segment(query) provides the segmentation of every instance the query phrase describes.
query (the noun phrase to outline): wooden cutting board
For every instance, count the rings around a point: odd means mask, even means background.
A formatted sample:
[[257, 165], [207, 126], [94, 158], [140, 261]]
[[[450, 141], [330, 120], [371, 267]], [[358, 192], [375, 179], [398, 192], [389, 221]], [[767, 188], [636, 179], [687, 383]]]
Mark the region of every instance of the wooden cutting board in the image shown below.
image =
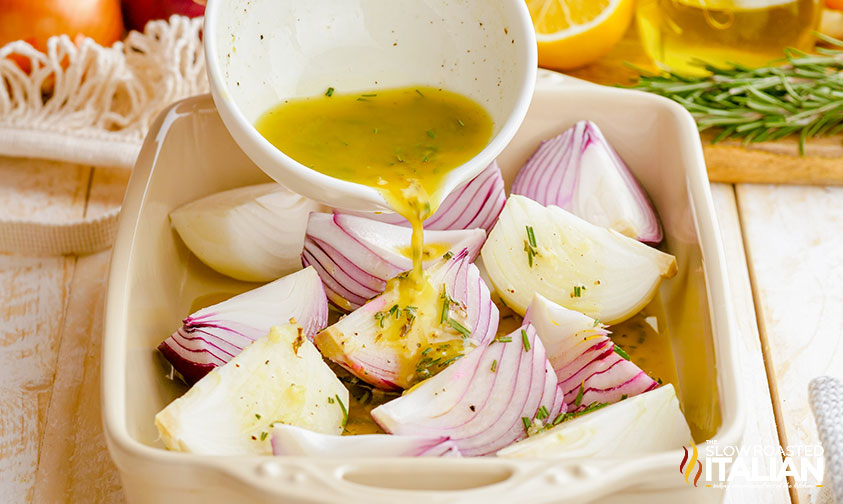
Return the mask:
[[[789, 138], [774, 142], [748, 144], [738, 141], [728, 141], [711, 145], [712, 134], [703, 133], [702, 138], [709, 178], [712, 182], [800, 184], [821, 185], [843, 185], [843, 134], [806, 141], [805, 156], [799, 155], [797, 139]], [[638, 73], [627, 65], [632, 64], [640, 68], [656, 71], [656, 69], [644, 52], [633, 25], [625, 37], [611, 52], [595, 63], [583, 68], [566, 72], [572, 76], [600, 84], [629, 86], [637, 82]]]

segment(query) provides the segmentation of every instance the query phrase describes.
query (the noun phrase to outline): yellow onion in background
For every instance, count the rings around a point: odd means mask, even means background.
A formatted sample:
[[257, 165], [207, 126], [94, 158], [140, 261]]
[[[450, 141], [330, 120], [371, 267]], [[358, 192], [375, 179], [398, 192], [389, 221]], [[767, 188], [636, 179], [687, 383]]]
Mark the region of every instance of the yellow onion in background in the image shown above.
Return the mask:
[[124, 29], [119, 0], [0, 0], [0, 46], [16, 40], [25, 40], [38, 50], [45, 51], [47, 40], [53, 35], [67, 35], [74, 40], [81, 36], [87, 36], [104, 46], [109, 46], [123, 37]]

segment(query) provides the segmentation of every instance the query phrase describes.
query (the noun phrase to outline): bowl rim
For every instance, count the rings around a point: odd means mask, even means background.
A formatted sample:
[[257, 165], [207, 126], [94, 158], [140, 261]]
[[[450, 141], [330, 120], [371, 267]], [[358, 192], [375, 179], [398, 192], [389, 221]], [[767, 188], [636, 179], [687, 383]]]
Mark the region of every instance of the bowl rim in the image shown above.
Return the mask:
[[[128, 433], [126, 411], [126, 339], [123, 329], [123, 316], [128, 309], [125, 293], [129, 288], [128, 276], [139, 209], [148, 197], [150, 176], [155, 167], [157, 154], [169, 127], [178, 119], [200, 111], [209, 113], [214, 107], [206, 94], [177, 102], [161, 112], [150, 130], [133, 174], [110, 265], [106, 302], [101, 375], [103, 427], [110, 453], [120, 470], [141, 460], [162, 467], [184, 467], [226, 475], [270, 495], [315, 499], [313, 492], [297, 495], [302, 488], [291, 488], [270, 476], [267, 464], [289, 467], [322, 467], [326, 485], [336, 481], [351, 466], [391, 467], [395, 470], [410, 470], [428, 464], [429, 460], [383, 458], [361, 459], [314, 459], [306, 457], [229, 456], [217, 457], [172, 452], [141, 443]], [[700, 142], [694, 121], [685, 109], [668, 99], [640, 92], [579, 83], [565, 76], [564, 89], [549, 89], [541, 84], [537, 92], [577, 92], [576, 86], [589, 86], [589, 93], [606, 96], [620, 94], [664, 108], [679, 119], [679, 137], [689, 159], [686, 176], [689, 197], [695, 210], [693, 217], [699, 233], [716, 356], [718, 397], [723, 415], [721, 424], [714, 437], [721, 443], [734, 444], [739, 442], [746, 424], [746, 404], [738, 378], [740, 350], [734, 309], [726, 275], [725, 253], [719, 232]], [[504, 482], [469, 490], [424, 492], [403, 490], [389, 495], [477, 496], [474, 491], [496, 489], [502, 493], [505, 488], [533, 482], [555, 470], [579, 470], [581, 475], [565, 497], [595, 498], [648, 483], [647, 472], [675, 470], [683, 452], [679, 449], [646, 455], [624, 461], [595, 459], [557, 461], [552, 459], [502, 460], [463, 459], [459, 461], [437, 459], [436, 464], [446, 470], [467, 469], [477, 471], [505, 468], [513, 474]], [[678, 477], [675, 482], [648, 482], [657, 488], [676, 490], [687, 487]]]
[[[238, 145], [253, 161], [258, 167], [272, 178], [293, 190], [325, 204], [336, 206], [340, 198], [350, 204], [349, 210], [392, 210], [380, 192], [368, 186], [335, 178], [308, 168], [284, 153], [264, 138], [248, 120], [229, 94], [220, 67], [217, 39], [221, 0], [208, 0], [204, 19], [203, 42], [210, 91], [217, 109], [226, 127]], [[510, 2], [518, 16], [508, 21], [518, 30], [509, 29], [509, 37], [521, 33], [524, 42], [518, 45], [520, 52], [518, 59], [524, 62], [525, 73], [517, 80], [517, 97], [511, 111], [498, 132], [476, 156], [462, 165], [453, 169], [446, 177], [439, 190], [442, 199], [459, 185], [475, 176], [494, 160], [497, 156], [511, 141], [527, 113], [534, 92], [538, 65], [537, 44], [533, 25], [527, 5], [521, 0], [498, 0]], [[310, 196], [308, 187], [325, 187], [332, 196], [328, 199]], [[290, 179], [280, 180], [261, 165], [266, 162], [273, 164], [279, 170], [277, 174], [284, 173], [291, 175]], [[366, 201], [368, 208], [361, 207], [359, 201]]]

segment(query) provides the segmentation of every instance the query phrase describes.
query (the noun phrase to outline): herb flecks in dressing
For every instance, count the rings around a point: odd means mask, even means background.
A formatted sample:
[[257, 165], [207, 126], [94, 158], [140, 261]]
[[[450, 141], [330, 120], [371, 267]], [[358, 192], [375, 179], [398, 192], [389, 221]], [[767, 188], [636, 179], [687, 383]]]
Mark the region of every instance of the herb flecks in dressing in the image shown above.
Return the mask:
[[437, 209], [442, 197], [441, 186], [450, 171], [470, 160], [486, 146], [493, 132], [493, 121], [481, 106], [465, 96], [432, 87], [409, 87], [397, 89], [342, 93], [331, 90], [315, 97], [289, 100], [269, 110], [258, 119], [256, 126], [259, 132], [284, 153], [304, 165], [332, 177], [369, 186], [381, 192], [389, 205], [411, 223], [413, 231], [409, 250], [403, 252], [413, 259], [413, 271], [390, 281], [387, 288], [398, 301], [392, 312], [380, 314], [381, 343], [402, 349], [402, 379], [409, 384], [434, 374], [465, 352], [467, 342], [456, 310], [446, 321], [441, 321], [440, 286], [431, 286], [422, 270], [422, 261], [444, 254], [441, 243], [424, 246], [422, 222]]
[[269, 110], [258, 119], [256, 126], [259, 132], [284, 153], [306, 166], [332, 177], [373, 187], [381, 192], [390, 206], [413, 225], [413, 249], [414, 271], [411, 280], [421, 282], [422, 244], [422, 222], [436, 210], [441, 198], [440, 187], [448, 173], [471, 159], [487, 145], [493, 130], [492, 119], [482, 107], [467, 97], [448, 91], [431, 87], [409, 87], [353, 93], [325, 93], [315, 97], [289, 100]]

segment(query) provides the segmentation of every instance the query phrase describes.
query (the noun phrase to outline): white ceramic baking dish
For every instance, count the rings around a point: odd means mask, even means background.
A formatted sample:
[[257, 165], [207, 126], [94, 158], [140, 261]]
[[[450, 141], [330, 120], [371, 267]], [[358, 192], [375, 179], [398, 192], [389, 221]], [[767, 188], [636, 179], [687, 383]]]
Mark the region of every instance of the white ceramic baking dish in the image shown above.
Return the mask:
[[[208, 457], [165, 451], [153, 423], [154, 414], [185, 390], [167, 378], [167, 368], [154, 349], [193, 309], [252, 286], [213, 273], [187, 250], [170, 226], [167, 213], [185, 203], [214, 192], [269, 180], [239, 149], [219, 119], [210, 96], [198, 96], [175, 104], [162, 113], [150, 131], [137, 162], [125, 199], [109, 277], [103, 355], [103, 408], [106, 437], [130, 503], [330, 502], [519, 503], [577, 502], [668, 503], [719, 502], [720, 491], [687, 485], [679, 470], [683, 450], [650, 454], [633, 459], [544, 460], [464, 459], [316, 459], [297, 457]], [[734, 314], [725, 276], [725, 265], [699, 140], [692, 118], [678, 105], [658, 97], [637, 92], [583, 84], [554, 74], [542, 73], [527, 119], [498, 161], [508, 182], [539, 142], [585, 118], [596, 122], [648, 191], [662, 219], [666, 234], [664, 248], [678, 258], [679, 275], [662, 285], [660, 296], [665, 308], [663, 320], [671, 336], [683, 412], [698, 431], [709, 431], [721, 444], [738, 444], [743, 430], [743, 408], [738, 385]]]

